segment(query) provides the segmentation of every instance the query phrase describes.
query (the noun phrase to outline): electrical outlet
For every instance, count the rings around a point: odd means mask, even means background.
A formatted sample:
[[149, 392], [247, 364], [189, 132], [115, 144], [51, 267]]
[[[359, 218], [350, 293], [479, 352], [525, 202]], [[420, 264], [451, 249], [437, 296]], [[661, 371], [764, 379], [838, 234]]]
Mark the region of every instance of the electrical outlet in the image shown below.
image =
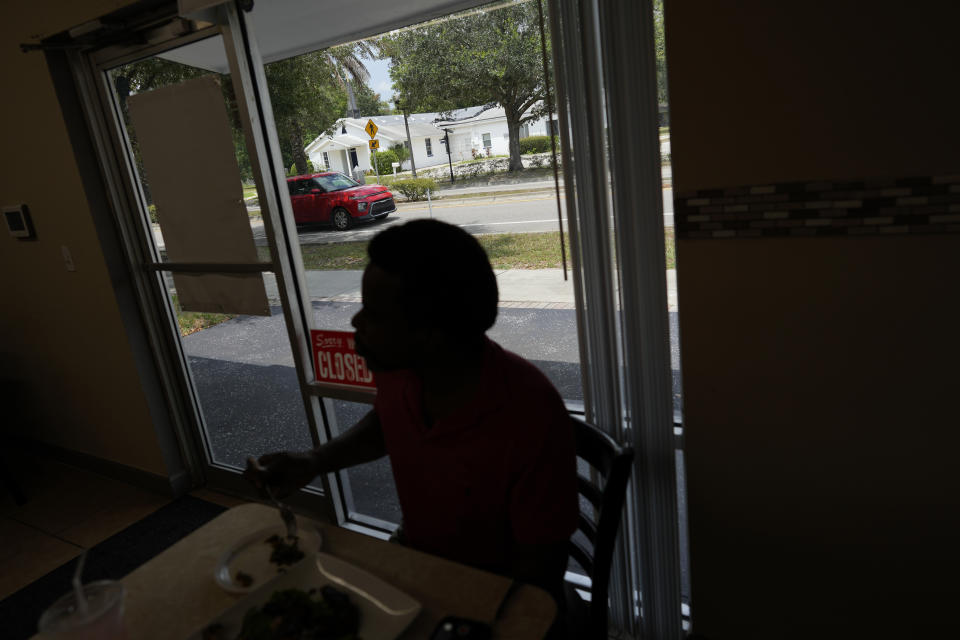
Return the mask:
[[66, 269], [68, 272], [72, 272], [76, 271], [76, 269], [70, 252], [67, 246], [61, 246], [61, 250]]

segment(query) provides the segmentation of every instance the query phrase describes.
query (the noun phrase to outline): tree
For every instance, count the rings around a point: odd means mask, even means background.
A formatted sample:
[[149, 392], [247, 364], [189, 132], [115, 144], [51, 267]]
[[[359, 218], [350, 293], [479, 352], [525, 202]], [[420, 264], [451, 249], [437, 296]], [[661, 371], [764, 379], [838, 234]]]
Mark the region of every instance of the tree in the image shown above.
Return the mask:
[[400, 164], [400, 170], [403, 170], [403, 164], [409, 157], [410, 153], [408, 148], [405, 143], [398, 143], [391, 146], [389, 150], [393, 151], [397, 158], [397, 160]]
[[275, 119], [285, 165], [289, 162], [295, 164], [299, 174], [307, 173], [306, 145], [320, 134], [331, 129], [338, 119], [347, 111], [353, 96], [353, 87], [365, 85], [370, 76], [360, 57], [376, 55], [373, 46], [369, 42], [361, 41], [347, 45], [343, 45], [290, 58], [267, 65], [266, 72]]
[[[361, 41], [286, 59], [266, 65], [265, 70], [284, 166], [296, 165], [298, 173], [308, 173], [308, 162], [304, 148], [309, 141], [331, 128], [339, 117], [345, 113], [348, 102], [348, 89], [352, 83], [361, 87], [370, 77], [360, 57], [373, 57], [377, 52], [371, 43]], [[127, 94], [145, 91], [214, 73], [160, 58], [153, 58], [126, 65], [115, 74], [118, 91], [123, 102]], [[253, 175], [240, 124], [232, 83], [228, 76], [217, 74], [234, 130], [234, 140], [242, 176], [246, 179]]]
[[334, 68], [337, 80], [347, 93], [347, 108], [344, 114], [348, 117], [357, 117], [361, 115], [357, 103], [356, 90], [366, 85], [369, 80], [369, 73], [361, 58], [373, 59], [378, 55], [377, 48], [371, 41], [358, 41], [351, 44], [333, 47], [325, 51], [328, 61]]
[[[379, 42], [381, 57], [391, 57], [390, 74], [404, 110], [449, 112], [453, 109], [496, 102], [504, 109], [509, 133], [510, 171], [522, 170], [519, 146], [519, 129], [523, 123], [541, 118], [546, 111], [544, 73], [538, 7], [537, 2], [524, 2], [485, 12], [472, 12], [441, 22], [385, 36]], [[550, 47], [547, 40], [547, 57], [549, 65]]]
[[658, 104], [668, 104], [665, 42], [663, 0], [654, 0], [654, 24], [655, 46], [657, 81], [657, 90]]
[[332, 126], [345, 110], [347, 103], [346, 91], [338, 79], [337, 71], [327, 57], [326, 51], [305, 54], [266, 65], [265, 70], [284, 166], [295, 165], [298, 174], [307, 174], [307, 159], [304, 147], [315, 137]]
[[356, 104], [357, 117], [365, 117], [391, 114], [391, 108], [389, 104], [381, 99], [381, 95], [375, 92], [367, 84], [355, 83], [351, 82], [354, 93]]

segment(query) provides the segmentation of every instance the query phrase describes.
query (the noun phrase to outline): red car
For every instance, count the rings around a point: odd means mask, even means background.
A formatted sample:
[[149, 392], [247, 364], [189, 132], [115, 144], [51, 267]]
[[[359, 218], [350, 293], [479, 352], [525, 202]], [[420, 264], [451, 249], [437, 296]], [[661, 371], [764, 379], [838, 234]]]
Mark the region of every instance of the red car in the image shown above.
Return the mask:
[[351, 178], [339, 172], [326, 172], [292, 177], [287, 179], [296, 224], [330, 224], [337, 230], [346, 230], [356, 222], [382, 219], [396, 210], [393, 194], [385, 187], [378, 185], [362, 185]]

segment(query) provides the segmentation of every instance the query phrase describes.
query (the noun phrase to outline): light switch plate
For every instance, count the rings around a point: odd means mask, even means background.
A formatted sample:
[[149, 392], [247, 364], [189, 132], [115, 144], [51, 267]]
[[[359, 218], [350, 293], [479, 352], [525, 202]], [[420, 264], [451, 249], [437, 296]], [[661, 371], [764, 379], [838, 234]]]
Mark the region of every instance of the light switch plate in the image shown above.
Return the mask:
[[72, 272], [76, 271], [76, 270], [70, 251], [66, 245], [61, 246], [61, 251], [65, 265], [65, 267], [68, 272]]
[[29, 239], [35, 237], [35, 232], [27, 205], [21, 204], [22, 205], [6, 206], [3, 207], [3, 217], [8, 230], [11, 236], [21, 239]]

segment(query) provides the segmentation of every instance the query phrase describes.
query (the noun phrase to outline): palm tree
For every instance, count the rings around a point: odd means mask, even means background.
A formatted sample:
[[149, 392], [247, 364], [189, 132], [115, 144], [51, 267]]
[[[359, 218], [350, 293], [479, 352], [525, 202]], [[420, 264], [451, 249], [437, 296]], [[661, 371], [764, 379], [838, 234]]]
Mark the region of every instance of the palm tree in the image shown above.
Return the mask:
[[331, 127], [350, 104], [352, 96], [351, 82], [367, 82], [370, 75], [360, 57], [373, 54], [373, 49], [369, 43], [361, 42], [343, 45], [290, 58], [267, 65], [266, 73], [278, 131], [282, 142], [299, 175], [307, 173], [308, 167], [305, 146], [312, 138]]
[[375, 45], [367, 41], [360, 41], [347, 45], [342, 45], [330, 48], [326, 52], [327, 59], [335, 71], [337, 82], [347, 91], [347, 117], [360, 117], [353, 86], [354, 83], [366, 84], [369, 80], [369, 72], [360, 58], [374, 59], [378, 53]]

